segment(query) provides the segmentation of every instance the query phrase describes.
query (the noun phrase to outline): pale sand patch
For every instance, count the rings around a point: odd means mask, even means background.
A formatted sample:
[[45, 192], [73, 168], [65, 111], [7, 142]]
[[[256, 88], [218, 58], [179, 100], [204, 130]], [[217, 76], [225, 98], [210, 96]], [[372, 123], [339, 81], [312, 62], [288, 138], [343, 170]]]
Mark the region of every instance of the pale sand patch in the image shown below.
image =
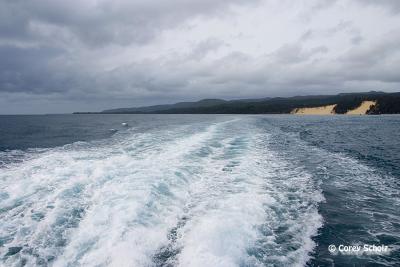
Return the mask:
[[334, 115], [335, 113], [333, 109], [335, 108], [336, 104], [332, 105], [329, 105], [317, 107], [307, 108], [297, 108], [292, 111], [291, 114], [306, 115]]
[[372, 106], [376, 105], [376, 101], [363, 101], [360, 106], [355, 109], [351, 110], [344, 114], [349, 115], [365, 115], [366, 113], [371, 107]]

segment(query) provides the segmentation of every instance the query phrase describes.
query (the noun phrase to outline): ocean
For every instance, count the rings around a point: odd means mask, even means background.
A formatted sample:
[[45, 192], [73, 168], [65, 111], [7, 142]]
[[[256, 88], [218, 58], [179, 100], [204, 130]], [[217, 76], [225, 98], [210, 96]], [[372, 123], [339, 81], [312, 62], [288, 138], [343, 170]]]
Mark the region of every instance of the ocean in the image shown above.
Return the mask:
[[[283, 115], [33, 115], [29, 116], [0, 116], [0, 265], [9, 266], [278, 266], [400, 266], [400, 116], [305, 116]], [[384, 253], [347, 253], [339, 250], [340, 246], [361, 246], [365, 245], [387, 246], [389, 250]]]

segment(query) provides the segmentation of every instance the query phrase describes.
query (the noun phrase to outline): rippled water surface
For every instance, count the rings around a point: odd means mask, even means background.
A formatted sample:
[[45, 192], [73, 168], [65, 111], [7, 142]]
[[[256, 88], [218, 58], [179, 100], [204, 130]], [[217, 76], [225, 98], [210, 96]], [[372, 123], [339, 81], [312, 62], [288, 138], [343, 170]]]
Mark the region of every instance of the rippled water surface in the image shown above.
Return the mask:
[[[255, 116], [223, 115], [51, 115], [47, 116], [0, 116], [0, 265], [11, 266], [270, 266], [400, 266], [400, 116], [355, 116], [309, 117], [266, 115]], [[391, 252], [385, 255], [334, 255], [327, 251], [330, 244], [382, 244], [390, 246]], [[121, 126], [121, 122], [128, 122], [128, 127]]]

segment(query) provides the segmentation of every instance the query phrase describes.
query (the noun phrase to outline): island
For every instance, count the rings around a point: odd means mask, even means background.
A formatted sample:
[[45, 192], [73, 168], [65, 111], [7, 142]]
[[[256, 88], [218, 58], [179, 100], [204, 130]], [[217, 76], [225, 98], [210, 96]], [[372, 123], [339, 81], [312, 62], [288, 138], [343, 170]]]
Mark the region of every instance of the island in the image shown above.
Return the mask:
[[76, 112], [73, 114], [285, 114], [308, 115], [333, 115], [337, 114], [350, 115], [368, 115], [391, 114], [400, 114], [400, 92], [390, 93], [373, 91], [361, 93], [345, 93], [334, 95], [316, 95], [285, 97], [280, 97], [253, 99], [225, 100], [221, 99], [205, 99], [195, 102], [181, 102], [173, 104], [138, 107], [110, 109], [98, 112]]

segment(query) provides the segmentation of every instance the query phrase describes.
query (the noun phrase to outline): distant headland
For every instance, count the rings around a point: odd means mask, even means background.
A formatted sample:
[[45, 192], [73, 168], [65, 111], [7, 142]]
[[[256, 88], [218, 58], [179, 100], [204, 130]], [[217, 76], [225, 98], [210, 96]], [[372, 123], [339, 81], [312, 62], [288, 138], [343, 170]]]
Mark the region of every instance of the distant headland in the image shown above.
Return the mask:
[[336, 95], [317, 95], [286, 97], [281, 97], [254, 99], [231, 100], [213, 99], [205, 99], [195, 102], [181, 102], [174, 104], [112, 109], [97, 112], [76, 112], [73, 114], [293, 114], [316, 115], [344, 114], [353, 115], [400, 114], [400, 92], [396, 93], [389, 93], [373, 91], [361, 93], [344, 93]]

